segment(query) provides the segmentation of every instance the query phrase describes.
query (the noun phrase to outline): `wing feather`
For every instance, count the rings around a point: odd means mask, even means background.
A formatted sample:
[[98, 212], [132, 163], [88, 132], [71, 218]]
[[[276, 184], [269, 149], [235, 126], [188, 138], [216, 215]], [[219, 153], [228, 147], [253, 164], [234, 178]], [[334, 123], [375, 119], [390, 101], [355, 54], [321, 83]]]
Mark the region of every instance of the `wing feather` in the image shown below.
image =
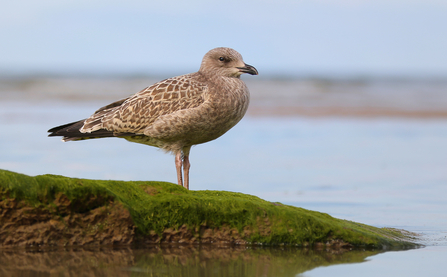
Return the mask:
[[119, 133], [129, 133], [142, 134], [144, 129], [152, 124], [158, 117], [181, 110], [198, 107], [205, 101], [206, 85], [196, 81], [192, 78], [192, 74], [189, 74], [164, 80], [149, 87], [128, 98], [120, 100], [99, 109], [90, 117], [85, 122], [80, 131], [84, 133], [88, 133], [103, 129]]

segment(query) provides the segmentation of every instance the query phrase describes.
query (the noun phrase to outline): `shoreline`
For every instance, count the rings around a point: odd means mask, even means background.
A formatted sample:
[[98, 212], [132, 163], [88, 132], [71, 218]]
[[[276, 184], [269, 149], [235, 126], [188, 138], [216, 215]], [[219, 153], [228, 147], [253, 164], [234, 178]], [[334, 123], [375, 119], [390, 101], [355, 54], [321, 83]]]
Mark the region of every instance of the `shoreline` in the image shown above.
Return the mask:
[[250, 106], [246, 115], [253, 117], [293, 117], [326, 118], [338, 117], [349, 118], [397, 118], [420, 119], [447, 119], [447, 108], [445, 111], [435, 110], [406, 110], [369, 107], [316, 107], [294, 106], [296, 107], [288, 106], [272, 106], [268, 107], [256, 106]]

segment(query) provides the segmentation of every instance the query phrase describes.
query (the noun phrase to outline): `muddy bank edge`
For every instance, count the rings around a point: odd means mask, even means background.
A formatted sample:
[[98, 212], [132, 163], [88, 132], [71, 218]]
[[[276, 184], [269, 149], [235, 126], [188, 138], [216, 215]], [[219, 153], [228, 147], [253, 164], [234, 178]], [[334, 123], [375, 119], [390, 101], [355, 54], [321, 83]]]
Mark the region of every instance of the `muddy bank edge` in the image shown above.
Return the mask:
[[416, 247], [411, 234], [392, 229], [374, 227], [349, 221], [334, 218], [326, 214], [278, 203], [268, 202], [252, 195], [222, 191], [189, 191], [175, 184], [155, 181], [123, 181], [79, 179], [53, 175], [41, 175], [33, 177], [0, 169], [0, 247], [47, 247], [101, 245], [126, 245], [162, 243], [175, 243], [194, 244], [201, 243], [267, 245], [284, 245], [323, 248], [346, 248], [361, 247], [386, 249]]

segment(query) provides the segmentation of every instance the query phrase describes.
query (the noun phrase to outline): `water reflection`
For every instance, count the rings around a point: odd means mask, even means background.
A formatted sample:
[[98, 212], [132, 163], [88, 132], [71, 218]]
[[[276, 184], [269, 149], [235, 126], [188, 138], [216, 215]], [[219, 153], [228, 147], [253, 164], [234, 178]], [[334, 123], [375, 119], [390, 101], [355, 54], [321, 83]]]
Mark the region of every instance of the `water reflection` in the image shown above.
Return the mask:
[[278, 276], [294, 276], [318, 267], [339, 264], [364, 262], [367, 257], [380, 253], [379, 251], [369, 250], [354, 250], [350, 251], [342, 250], [315, 250], [292, 248], [266, 248], [199, 246], [173, 246], [161, 247], [157, 246], [152, 248], [138, 249], [123, 248], [117, 249], [106, 248], [96, 249], [66, 249], [38, 251], [12, 250], [0, 250], [0, 276], [141, 276]]

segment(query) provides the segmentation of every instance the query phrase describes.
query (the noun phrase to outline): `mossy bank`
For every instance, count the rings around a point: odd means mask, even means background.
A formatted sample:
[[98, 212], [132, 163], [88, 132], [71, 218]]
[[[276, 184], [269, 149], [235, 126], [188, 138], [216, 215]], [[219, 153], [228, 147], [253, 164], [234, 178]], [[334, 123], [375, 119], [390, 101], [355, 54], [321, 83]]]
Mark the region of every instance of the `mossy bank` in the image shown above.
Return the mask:
[[222, 191], [189, 191], [180, 186], [166, 182], [95, 180], [71, 178], [53, 175], [42, 175], [33, 177], [0, 169], [0, 247], [28, 247], [129, 244], [160, 243], [213, 243], [236, 244], [287, 245], [311, 247], [367, 247], [382, 248], [415, 246], [409, 237], [395, 230], [374, 227], [331, 217], [327, 214], [311, 211], [296, 207], [266, 201], [252, 195]]

